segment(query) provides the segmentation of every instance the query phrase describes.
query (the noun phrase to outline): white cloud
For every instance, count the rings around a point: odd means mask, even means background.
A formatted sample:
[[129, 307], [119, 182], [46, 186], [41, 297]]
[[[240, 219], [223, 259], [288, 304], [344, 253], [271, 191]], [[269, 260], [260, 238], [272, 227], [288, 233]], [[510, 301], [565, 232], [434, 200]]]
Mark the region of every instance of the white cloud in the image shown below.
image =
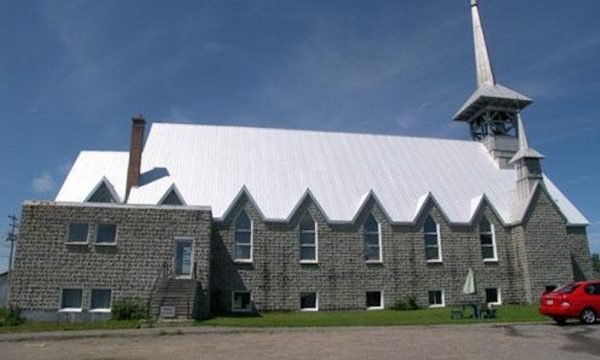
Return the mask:
[[43, 172], [41, 175], [33, 179], [31, 183], [32, 190], [37, 193], [43, 194], [47, 194], [52, 192], [56, 189], [56, 184], [54, 180], [51, 175], [47, 172]]

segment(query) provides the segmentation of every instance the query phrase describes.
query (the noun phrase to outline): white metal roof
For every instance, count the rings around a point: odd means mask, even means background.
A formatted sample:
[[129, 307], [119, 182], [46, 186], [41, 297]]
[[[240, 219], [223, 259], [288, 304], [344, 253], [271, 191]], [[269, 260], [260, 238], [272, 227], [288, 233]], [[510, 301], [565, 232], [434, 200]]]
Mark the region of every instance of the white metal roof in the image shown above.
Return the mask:
[[468, 120], [469, 115], [472, 115], [473, 107], [477, 109], [477, 110], [485, 104], [496, 102], [499, 104], [507, 104], [512, 107], [516, 106], [516, 107], [521, 109], [532, 103], [532, 99], [518, 92], [499, 84], [492, 84], [484, 83], [476, 90], [454, 116], [454, 120]]
[[[318, 204], [330, 222], [348, 222], [353, 220], [364, 203], [373, 195], [392, 221], [398, 223], [412, 223], [427, 199], [431, 196], [452, 223], [468, 223], [481, 202], [486, 200], [506, 224], [518, 221], [511, 216], [511, 205], [516, 186], [516, 171], [499, 169], [482, 144], [472, 141], [465, 141], [378, 135], [256, 128], [153, 123], [142, 156], [141, 186], [132, 189], [128, 204], [157, 204], [174, 184], [187, 206], [211, 206], [215, 219], [223, 218], [242, 192], [248, 194], [267, 220], [282, 221], [289, 219], [299, 202], [309, 193]], [[124, 152], [82, 152], [74, 165], [57, 197], [56, 201], [83, 201], [103, 177], [110, 181], [122, 201], [124, 195], [128, 154]], [[587, 220], [548, 179], [547, 190], [571, 224], [587, 224]]]

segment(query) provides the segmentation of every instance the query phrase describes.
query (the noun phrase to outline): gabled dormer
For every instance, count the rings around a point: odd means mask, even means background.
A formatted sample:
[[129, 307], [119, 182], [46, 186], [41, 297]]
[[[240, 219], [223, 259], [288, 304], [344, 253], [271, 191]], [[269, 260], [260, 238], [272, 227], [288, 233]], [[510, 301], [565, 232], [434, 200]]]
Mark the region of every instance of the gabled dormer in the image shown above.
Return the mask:
[[85, 200], [85, 202], [102, 203], [116, 203], [120, 202], [119, 197], [110, 181], [104, 176], [97, 185], [93, 189]]

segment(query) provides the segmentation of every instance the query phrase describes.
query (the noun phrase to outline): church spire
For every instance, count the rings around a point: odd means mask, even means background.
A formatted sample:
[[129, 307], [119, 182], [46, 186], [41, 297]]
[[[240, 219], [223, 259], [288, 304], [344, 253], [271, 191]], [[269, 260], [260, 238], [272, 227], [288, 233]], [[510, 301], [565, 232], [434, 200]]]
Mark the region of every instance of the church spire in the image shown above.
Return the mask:
[[489, 53], [481, 20], [477, 0], [471, 0], [472, 23], [473, 27], [474, 44], [478, 87], [480, 87], [485, 84], [495, 85], [496, 83], [489, 55]]
[[516, 188], [517, 194], [517, 204], [522, 208], [530, 198], [535, 188], [536, 184], [543, 182], [543, 174], [541, 164], [541, 160], [545, 157], [535, 150], [529, 147], [525, 128], [520, 114], [517, 114], [517, 121], [519, 144], [519, 149], [515, 156], [510, 160], [510, 164], [514, 164], [516, 168], [517, 178]]
[[545, 157], [537, 151], [529, 147], [529, 146], [525, 129], [520, 112], [517, 116], [518, 137], [519, 141], [519, 149], [517, 153], [510, 161], [510, 163], [514, 163], [522, 159], [542, 159]]
[[508, 168], [513, 166], [509, 162], [519, 150], [517, 127], [517, 116], [520, 111], [533, 102], [531, 99], [498, 83], [493, 72], [477, 0], [470, 0], [470, 6], [472, 17], [473, 33], [477, 80], [477, 87], [475, 91], [466, 102], [454, 116], [454, 121], [464, 121], [469, 125], [471, 137], [475, 140], [483, 143], [500, 168]]

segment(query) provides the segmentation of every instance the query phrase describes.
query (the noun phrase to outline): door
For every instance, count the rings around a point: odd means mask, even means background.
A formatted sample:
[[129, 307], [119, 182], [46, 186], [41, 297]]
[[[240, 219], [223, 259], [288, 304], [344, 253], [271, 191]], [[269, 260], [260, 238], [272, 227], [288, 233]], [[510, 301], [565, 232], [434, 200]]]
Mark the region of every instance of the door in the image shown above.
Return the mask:
[[191, 238], [177, 238], [175, 241], [175, 259], [174, 257], [175, 265], [175, 274], [177, 278], [192, 278], [193, 262], [193, 242]]

